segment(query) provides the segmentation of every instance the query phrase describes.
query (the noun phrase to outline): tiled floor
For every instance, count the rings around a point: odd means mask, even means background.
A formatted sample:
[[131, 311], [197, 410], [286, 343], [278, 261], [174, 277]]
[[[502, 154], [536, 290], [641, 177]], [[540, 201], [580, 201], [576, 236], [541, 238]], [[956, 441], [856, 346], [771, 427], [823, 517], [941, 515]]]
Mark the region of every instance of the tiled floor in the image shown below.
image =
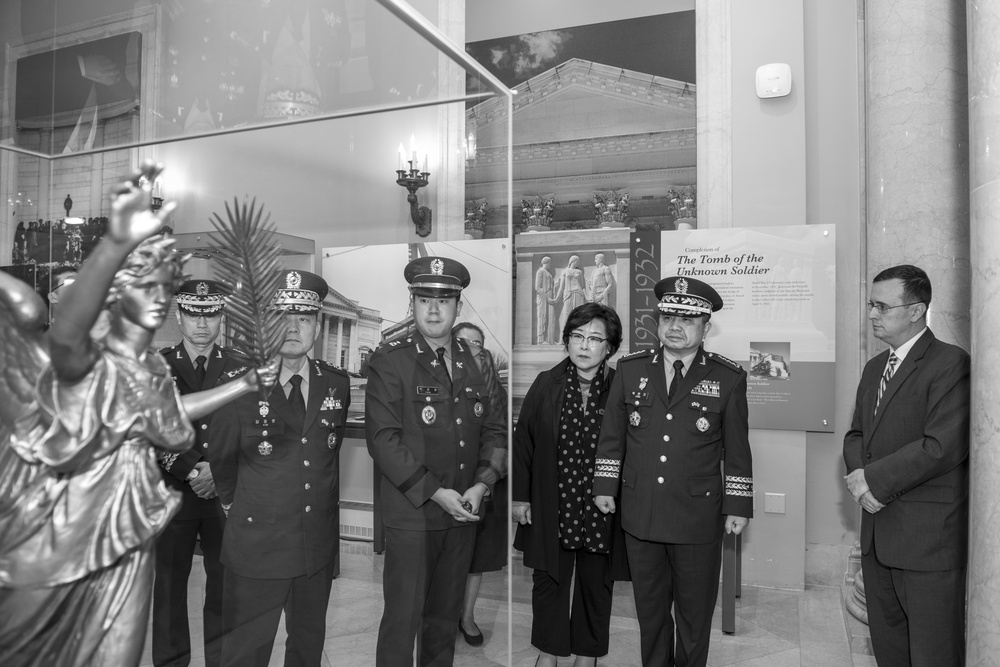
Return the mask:
[[[719, 608], [713, 623], [709, 667], [735, 666], [744, 667], [875, 667], [875, 660], [867, 652], [867, 629], [845, 613], [841, 588], [811, 587], [803, 591], [787, 591], [743, 586], [743, 595], [737, 602], [737, 622], [735, 635], [721, 634]], [[344, 542], [341, 548], [341, 576], [334, 582], [328, 614], [324, 666], [349, 667], [372, 665], [377, 632], [382, 607], [381, 584], [383, 556], [373, 554], [370, 543]], [[509, 587], [512, 604], [508, 611], [508, 584], [506, 572], [485, 574], [475, 616], [487, 639], [483, 646], [474, 648], [458, 638], [455, 665], [465, 667], [507, 666], [532, 667], [536, 654], [530, 645], [530, 572], [515, 558]], [[613, 610], [610, 654], [598, 664], [617, 667], [639, 667], [638, 631], [630, 584], [616, 584]], [[203, 573], [197, 558], [191, 584], [191, 608], [194, 651], [191, 667], [204, 667], [200, 626]], [[269, 665], [276, 667], [283, 665], [284, 635], [282, 627]], [[148, 636], [142, 666], [151, 665]], [[573, 660], [566, 658], [559, 665], [571, 665]]]

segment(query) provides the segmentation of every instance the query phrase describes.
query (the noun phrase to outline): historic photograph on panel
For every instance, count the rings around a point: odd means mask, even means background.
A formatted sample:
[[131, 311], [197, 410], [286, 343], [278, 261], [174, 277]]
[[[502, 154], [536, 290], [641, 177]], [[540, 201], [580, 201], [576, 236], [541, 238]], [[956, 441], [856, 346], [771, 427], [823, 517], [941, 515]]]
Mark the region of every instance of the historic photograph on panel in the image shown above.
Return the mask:
[[752, 377], [770, 380], [786, 380], [790, 378], [790, 342], [757, 342], [751, 341], [749, 355], [749, 373]]

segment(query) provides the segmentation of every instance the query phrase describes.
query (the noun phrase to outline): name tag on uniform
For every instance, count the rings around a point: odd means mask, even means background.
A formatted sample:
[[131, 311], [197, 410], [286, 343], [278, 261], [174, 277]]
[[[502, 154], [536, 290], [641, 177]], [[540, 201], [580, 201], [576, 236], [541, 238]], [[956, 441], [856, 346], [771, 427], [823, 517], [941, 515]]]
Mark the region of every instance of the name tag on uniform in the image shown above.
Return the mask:
[[440, 394], [440, 388], [435, 386], [417, 386], [417, 394], [420, 396], [435, 396]]
[[694, 395], [698, 395], [718, 398], [720, 395], [720, 384], [718, 381], [708, 380], [702, 380], [690, 393]]

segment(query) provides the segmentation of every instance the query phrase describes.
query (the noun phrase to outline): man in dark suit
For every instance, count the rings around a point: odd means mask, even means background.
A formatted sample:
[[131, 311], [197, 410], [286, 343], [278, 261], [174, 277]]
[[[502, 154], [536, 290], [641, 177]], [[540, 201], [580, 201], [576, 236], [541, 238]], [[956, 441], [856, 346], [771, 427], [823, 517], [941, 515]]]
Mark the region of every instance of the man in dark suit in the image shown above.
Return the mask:
[[724, 305], [715, 289], [696, 279], [676, 276], [659, 281], [654, 290], [659, 303], [658, 349], [636, 352], [621, 359], [611, 388], [597, 452], [594, 486], [595, 502], [603, 512], [614, 512], [620, 484], [621, 517], [640, 630], [643, 667], [703, 666], [707, 663], [711, 623], [718, 591], [723, 532], [741, 534], [752, 514], [752, 458], [748, 439], [747, 374], [739, 364], [703, 349], [702, 344], [711, 327], [710, 316]]
[[419, 632], [419, 666], [450, 666], [453, 662], [457, 631], [482, 500], [506, 469], [506, 410], [492, 399], [496, 391], [480, 370], [474, 353], [450, 332], [461, 309], [460, 292], [471, 282], [467, 269], [457, 261], [439, 257], [424, 257], [411, 261], [403, 271], [409, 285], [415, 332], [402, 340], [394, 340], [379, 348], [371, 357], [366, 395], [366, 438], [369, 452], [382, 473], [380, 488], [386, 543], [383, 583], [384, 609], [378, 635], [376, 667], [412, 667], [415, 639]]
[[867, 362], [858, 388], [853, 422], [843, 441], [847, 488], [863, 509], [861, 531], [862, 565], [873, 652], [880, 667], [919, 665], [935, 667], [964, 665], [966, 565], [968, 532], [970, 357], [963, 349], [937, 340], [927, 326], [927, 312], [931, 299], [931, 284], [924, 270], [906, 264], [884, 270], [874, 278], [867, 312], [875, 335], [890, 347]]
[[[183, 494], [182, 507], [157, 541], [156, 572], [153, 593], [152, 631], [152, 656], [155, 667], [186, 667], [191, 661], [191, 645], [188, 618], [188, 581], [196, 545], [200, 541], [206, 577], [204, 612], [205, 663], [207, 667], [219, 667], [221, 654], [223, 569], [219, 560], [225, 518], [216, 496], [214, 479], [207, 452], [212, 442], [209, 417], [193, 422], [197, 437], [196, 445], [183, 454], [165, 454], [160, 461], [166, 485]], [[160, 351], [170, 366], [175, 384], [182, 395], [216, 387], [248, 369], [217, 343], [224, 309], [224, 293], [221, 284], [210, 280], [190, 280], [183, 284], [175, 296], [178, 323], [183, 340]]]
[[213, 422], [214, 452], [212, 462], [219, 497], [228, 515], [221, 557], [225, 567], [223, 613], [226, 630], [222, 653], [223, 667], [267, 667], [281, 614], [284, 610], [287, 633], [285, 666], [318, 667], [322, 660], [326, 629], [325, 620], [339, 545], [339, 507], [338, 460], [350, 398], [349, 376], [340, 369], [307, 356], [322, 332], [319, 314], [329, 287], [320, 276], [303, 271], [285, 271], [273, 305], [285, 311], [286, 333], [279, 355], [281, 362], [277, 386], [264, 401], [259, 395], [245, 396], [215, 414]]

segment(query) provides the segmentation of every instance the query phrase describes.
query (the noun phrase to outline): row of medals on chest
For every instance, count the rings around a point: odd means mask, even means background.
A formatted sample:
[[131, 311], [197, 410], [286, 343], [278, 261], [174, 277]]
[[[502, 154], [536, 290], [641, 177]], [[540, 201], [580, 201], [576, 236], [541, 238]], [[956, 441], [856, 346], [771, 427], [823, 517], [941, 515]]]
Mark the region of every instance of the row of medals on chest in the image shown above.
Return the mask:
[[[266, 438], [269, 433], [266, 427], [275, 425], [278, 421], [276, 417], [268, 418], [270, 407], [268, 401], [259, 401], [259, 412], [261, 419], [255, 421], [257, 425], [261, 425], [265, 427], [260, 434]], [[321, 426], [331, 429], [327, 439], [327, 447], [332, 450], [335, 449], [337, 442], [336, 432], [332, 430], [334, 426], [325, 417], [320, 420]], [[261, 456], [270, 456], [273, 452], [273, 446], [268, 440], [263, 440], [258, 445], [258, 451]], [[333, 396], [327, 396], [320, 410], [337, 409], [340, 407], [340, 401], [336, 400]]]
[[[720, 394], [720, 389], [718, 381], [704, 380], [697, 386], [689, 394], [718, 398]], [[643, 392], [648, 382], [648, 378], [641, 377], [638, 387], [638, 391], [633, 392], [634, 406], [640, 406], [639, 398], [643, 396]], [[706, 432], [710, 427], [710, 421], [701, 413], [695, 422], [695, 426], [699, 432]], [[637, 407], [629, 414], [629, 423], [634, 427], [638, 427], [642, 422], [642, 417]], [[691, 401], [691, 408], [704, 413], [708, 411], [708, 407], [703, 405], [698, 401]], [[668, 414], [668, 419], [672, 419], [672, 415]]]

